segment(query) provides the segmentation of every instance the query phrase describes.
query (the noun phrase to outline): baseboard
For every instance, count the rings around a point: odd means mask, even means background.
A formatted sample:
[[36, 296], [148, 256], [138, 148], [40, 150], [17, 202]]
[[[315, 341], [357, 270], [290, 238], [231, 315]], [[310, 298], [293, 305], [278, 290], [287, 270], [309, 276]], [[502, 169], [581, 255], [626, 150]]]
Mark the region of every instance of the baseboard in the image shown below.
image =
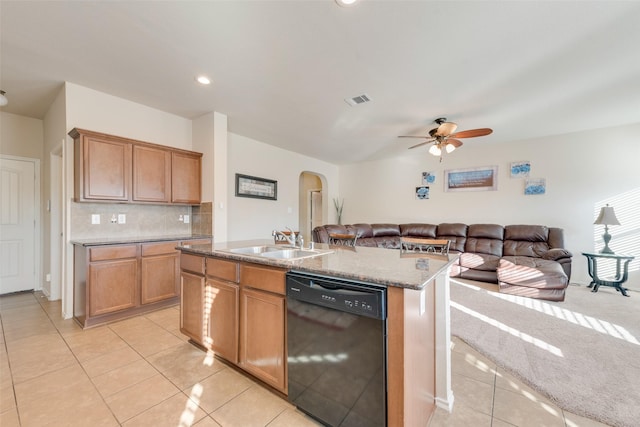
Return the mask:
[[454, 401], [454, 396], [452, 391], [450, 391], [449, 395], [446, 400], [439, 397], [436, 397], [435, 402], [437, 407], [438, 407], [448, 412], [448, 413], [452, 413]]

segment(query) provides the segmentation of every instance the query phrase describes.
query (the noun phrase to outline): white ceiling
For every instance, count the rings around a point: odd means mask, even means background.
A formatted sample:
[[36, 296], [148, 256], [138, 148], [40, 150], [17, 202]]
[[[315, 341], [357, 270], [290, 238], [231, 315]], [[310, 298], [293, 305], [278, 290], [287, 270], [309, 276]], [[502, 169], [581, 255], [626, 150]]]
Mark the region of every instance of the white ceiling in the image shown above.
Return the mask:
[[[486, 126], [495, 129], [491, 136], [464, 140], [465, 144], [490, 144], [640, 122], [640, 1], [386, 1], [362, 0], [355, 6], [339, 8], [333, 0], [265, 1], [97, 1], [0, 1], [1, 47], [0, 88], [6, 91], [10, 102], [2, 111], [41, 119], [65, 80], [191, 119], [213, 110], [228, 115], [229, 131], [336, 164], [349, 163], [399, 154], [420, 140], [398, 139], [401, 134], [427, 134], [435, 118], [443, 116], [459, 124], [458, 131]], [[373, 102], [351, 107], [343, 99], [366, 93]], [[193, 81], [197, 73], [210, 76], [213, 85], [204, 88]]]

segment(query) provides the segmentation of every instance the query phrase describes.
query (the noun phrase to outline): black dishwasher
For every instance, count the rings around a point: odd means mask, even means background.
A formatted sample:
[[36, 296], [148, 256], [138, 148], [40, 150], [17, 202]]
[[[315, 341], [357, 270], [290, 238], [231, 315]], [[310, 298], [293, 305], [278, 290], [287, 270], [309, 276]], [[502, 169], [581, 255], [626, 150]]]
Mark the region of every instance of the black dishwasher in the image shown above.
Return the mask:
[[287, 274], [287, 336], [288, 358], [288, 399], [299, 409], [328, 426], [386, 426], [386, 288], [367, 283], [293, 271]]

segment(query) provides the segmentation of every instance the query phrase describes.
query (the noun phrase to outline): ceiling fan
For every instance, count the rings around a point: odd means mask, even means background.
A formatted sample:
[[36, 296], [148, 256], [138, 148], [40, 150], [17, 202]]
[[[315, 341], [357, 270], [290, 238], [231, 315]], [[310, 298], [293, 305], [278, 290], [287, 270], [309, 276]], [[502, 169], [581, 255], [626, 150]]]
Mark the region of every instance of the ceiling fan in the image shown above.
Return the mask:
[[440, 156], [440, 163], [444, 153], [450, 153], [457, 148], [464, 144], [457, 138], [468, 138], [484, 136], [491, 134], [493, 130], [489, 128], [482, 128], [456, 132], [457, 124], [452, 122], [447, 122], [445, 118], [437, 118], [434, 122], [440, 126], [430, 130], [428, 136], [402, 135], [403, 138], [427, 138], [427, 140], [408, 148], [413, 149], [432, 142], [434, 143], [429, 149], [429, 153], [435, 156]]

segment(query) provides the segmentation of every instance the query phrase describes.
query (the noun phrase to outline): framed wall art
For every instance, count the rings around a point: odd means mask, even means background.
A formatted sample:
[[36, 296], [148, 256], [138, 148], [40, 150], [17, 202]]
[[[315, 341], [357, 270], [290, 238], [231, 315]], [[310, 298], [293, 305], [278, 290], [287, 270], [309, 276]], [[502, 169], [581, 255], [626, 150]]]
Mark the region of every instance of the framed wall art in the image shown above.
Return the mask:
[[542, 195], [546, 193], [546, 181], [543, 177], [538, 179], [527, 179], [525, 182], [525, 186], [524, 195]]
[[271, 200], [277, 200], [277, 181], [268, 179], [245, 175], [236, 173], [235, 176], [235, 197], [243, 197], [264, 199]]
[[516, 162], [512, 162], [510, 168], [510, 174], [511, 178], [529, 177], [530, 172], [531, 168], [531, 165], [530, 161], [520, 161]]
[[451, 170], [446, 170], [445, 173], [444, 185], [447, 192], [462, 191], [492, 191], [497, 190], [497, 176], [498, 166], [487, 166], [485, 167]]
[[433, 172], [422, 172], [422, 185], [429, 185], [434, 183], [436, 179], [435, 173]]
[[421, 200], [429, 199], [429, 195], [430, 187], [428, 186], [420, 186], [415, 188], [415, 195], [416, 199]]

